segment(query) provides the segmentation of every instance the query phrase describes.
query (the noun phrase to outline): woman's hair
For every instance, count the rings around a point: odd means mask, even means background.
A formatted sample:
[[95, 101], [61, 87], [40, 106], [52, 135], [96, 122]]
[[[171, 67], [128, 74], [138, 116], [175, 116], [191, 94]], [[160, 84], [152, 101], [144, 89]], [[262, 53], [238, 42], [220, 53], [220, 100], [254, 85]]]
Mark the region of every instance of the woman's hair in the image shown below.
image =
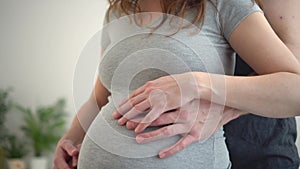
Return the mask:
[[[205, 12], [207, 0], [160, 0], [161, 5], [163, 14], [164, 13], [169, 14], [184, 18], [185, 12], [190, 9], [196, 9], [197, 13], [196, 15], [191, 22], [193, 24], [200, 24], [200, 28], [202, 26], [205, 15]], [[109, 20], [109, 14], [111, 10], [113, 11], [117, 11], [120, 15], [122, 14], [126, 14], [126, 15], [138, 13], [143, 12], [139, 6], [139, 4], [138, 6], [140, 0], [108, 0], [110, 5], [108, 10], [108, 14], [106, 19]], [[260, 0], [251, 0], [259, 5], [261, 5], [261, 4]], [[214, 4], [213, 0], [209, 0], [213, 3]]]
[[[186, 10], [193, 8], [193, 9], [197, 9], [198, 12], [194, 19], [193, 18], [192, 24], [199, 23], [204, 19], [205, 13], [206, 4], [206, 0], [160, 0], [161, 5], [162, 9], [162, 13], [169, 14], [184, 18], [184, 17]], [[124, 14], [128, 15], [133, 13], [133, 14], [142, 12], [140, 6], [138, 5], [140, 0], [108, 0], [110, 5], [108, 11], [107, 20], [109, 20], [109, 15], [110, 11], [116, 11], [120, 14]]]

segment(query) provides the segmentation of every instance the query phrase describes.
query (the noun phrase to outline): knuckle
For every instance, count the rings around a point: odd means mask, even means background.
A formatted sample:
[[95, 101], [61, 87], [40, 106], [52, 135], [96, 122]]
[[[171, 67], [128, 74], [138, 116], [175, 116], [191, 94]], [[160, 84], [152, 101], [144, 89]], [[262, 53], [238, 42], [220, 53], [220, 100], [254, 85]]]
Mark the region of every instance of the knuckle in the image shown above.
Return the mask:
[[191, 116], [190, 113], [186, 112], [187, 111], [182, 111], [181, 114], [180, 118], [181, 116], [181, 120], [185, 121], [189, 121]]
[[168, 101], [163, 97], [158, 97], [157, 100], [157, 105], [161, 107], [161, 108], [169, 105], [170, 103], [170, 106], [173, 102], [172, 101]]
[[163, 128], [162, 133], [165, 135], [170, 135], [171, 133], [168, 127], [164, 127], [166, 128]]
[[156, 89], [153, 87], [148, 87], [145, 89], [145, 93], [149, 95], [150, 94]]
[[58, 163], [58, 158], [56, 156], [53, 162], [55, 166], [58, 166], [59, 162]]
[[201, 133], [200, 132], [197, 132], [193, 133], [192, 139], [193, 138], [196, 140], [200, 140], [201, 138]]
[[136, 91], [135, 91], [131, 92], [131, 94], [126, 98], [126, 102], [129, 102], [130, 104], [130, 100], [136, 96], [136, 94], [137, 96]]
[[66, 140], [64, 139], [62, 140], [60, 140], [59, 143], [60, 146], [65, 144]]
[[156, 125], [154, 124], [160, 124], [162, 120], [161, 121], [161, 117], [157, 119], [152, 122], [152, 124]]
[[201, 116], [197, 115], [200, 117], [201, 117], [201, 121], [203, 122], [207, 122], [205, 121], [209, 120], [209, 115], [207, 114], [208, 115]]
[[166, 116], [166, 120], [167, 119], [175, 123], [180, 123], [182, 120], [181, 121], [182, 117], [181, 119], [181, 114], [176, 112], [172, 113], [171, 113]]
[[128, 102], [129, 102], [130, 105], [134, 105], [136, 101], [135, 98], [130, 98]]
[[147, 87], [152, 86], [154, 82], [153, 81], [149, 81], [145, 83], [146, 88]]
[[134, 127], [135, 123], [130, 121], [126, 123], [126, 127], [129, 129], [132, 129]]
[[183, 142], [178, 145], [178, 149], [179, 151], [184, 149], [185, 147], [185, 143]]
[[131, 129], [131, 125], [128, 121], [126, 124], [126, 128], [129, 129]]
[[61, 142], [60, 146], [66, 145], [64, 146], [69, 145], [70, 145], [70, 141], [65, 139], [64, 138]]
[[142, 111], [140, 105], [134, 105], [133, 107], [133, 111], [134, 110], [139, 112]]

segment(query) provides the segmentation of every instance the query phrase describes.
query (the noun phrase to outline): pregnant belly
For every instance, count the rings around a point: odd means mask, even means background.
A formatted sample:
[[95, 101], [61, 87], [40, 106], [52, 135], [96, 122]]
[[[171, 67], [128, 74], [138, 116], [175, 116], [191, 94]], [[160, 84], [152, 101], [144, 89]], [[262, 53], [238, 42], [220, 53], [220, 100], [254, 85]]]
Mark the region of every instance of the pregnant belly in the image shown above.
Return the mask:
[[[87, 133], [90, 139], [91, 139], [100, 146], [100, 147], [109, 152], [117, 155], [129, 158], [143, 158], [147, 157], [156, 156], [161, 149], [172, 145], [177, 142], [181, 138], [178, 136], [172, 137], [168, 139], [161, 140], [145, 144], [137, 144], [135, 140], [136, 134], [133, 130], [129, 130], [124, 126], [119, 126], [116, 120], [112, 118], [112, 114], [115, 110], [115, 107], [113, 103], [110, 98], [109, 103], [103, 107], [98, 115], [90, 127]], [[147, 131], [152, 130], [157, 128], [151, 128]]]
[[145, 168], [144, 166], [149, 166], [147, 168], [192, 168], [198, 169], [203, 167], [204, 168], [213, 168], [216, 158], [222, 161], [222, 165], [225, 166], [224, 169], [228, 167], [229, 161], [227, 150], [224, 141], [224, 137], [219, 137], [216, 142], [216, 137], [214, 136], [203, 142], [199, 142], [195, 143], [176, 155], [166, 159], [160, 159], [156, 156], [160, 150], [170, 146], [177, 142], [181, 138], [177, 136], [166, 139], [144, 144], [137, 144], [135, 140], [136, 134], [125, 127], [117, 125], [117, 120], [112, 119], [112, 114], [115, 110], [114, 104], [110, 101], [106, 106], [102, 107], [101, 111], [90, 127], [83, 142], [79, 159], [79, 169], [94, 168], [92, 169], [108, 168], [112, 169], [116, 168]]

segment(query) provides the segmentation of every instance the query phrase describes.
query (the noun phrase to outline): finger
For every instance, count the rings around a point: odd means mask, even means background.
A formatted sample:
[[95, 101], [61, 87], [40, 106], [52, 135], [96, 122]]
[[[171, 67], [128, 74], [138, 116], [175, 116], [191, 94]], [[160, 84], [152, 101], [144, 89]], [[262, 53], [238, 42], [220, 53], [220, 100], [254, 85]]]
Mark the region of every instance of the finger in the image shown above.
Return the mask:
[[[150, 124], [150, 126], [161, 126], [176, 123], [174, 122], [178, 122], [178, 112], [180, 111], [173, 111], [175, 112], [165, 113], [163, 114], [157, 119]], [[126, 124], [127, 129], [132, 130], [133, 130], [141, 123], [142, 119], [143, 118], [135, 118], [135, 119], [127, 121]]]
[[142, 118], [136, 118], [132, 120], [128, 120], [130, 121], [126, 122], [126, 125], [127, 129], [132, 130], [134, 130], [137, 126], [142, 120]]
[[171, 156], [181, 151], [196, 141], [197, 141], [194, 137], [190, 135], [186, 135], [186, 136], [182, 138], [174, 145], [159, 152], [159, 154], [158, 154], [160, 158], [166, 158]]
[[72, 167], [76, 167], [78, 163], [78, 156], [73, 156], [71, 162], [72, 160]]
[[[76, 168], [78, 164], [78, 160], [79, 154], [77, 155], [72, 157], [72, 167], [75, 168]], [[78, 148], [76, 149], [80, 150], [81, 149], [81, 145], [83, 144], [79, 144], [75, 146]]]
[[197, 122], [198, 128], [197, 130], [201, 132], [201, 135], [198, 137], [201, 137], [201, 139], [205, 139], [211, 136], [221, 127], [220, 124], [220, 123], [222, 119], [222, 113], [216, 112], [211, 112], [209, 115], [209, 116], [205, 122]]
[[188, 133], [191, 127], [189, 124], [173, 124], [175, 125], [171, 125], [161, 128], [160, 129], [145, 133], [137, 135], [136, 140], [139, 143], [145, 143], [153, 141], [162, 139], [167, 138], [180, 134]]
[[[157, 127], [157, 126], [161, 126], [176, 123], [174, 122], [178, 122], [178, 112], [180, 111], [173, 111], [175, 112], [165, 113], [163, 114], [157, 119], [150, 124], [150, 126]], [[142, 119], [143, 118], [135, 118], [135, 119], [127, 121], [126, 124], [127, 129], [132, 130], [133, 130], [141, 123]]]
[[191, 135], [194, 139], [199, 140], [203, 140], [208, 138], [214, 134], [217, 130], [221, 128], [222, 125], [220, 120], [218, 123], [218, 121], [214, 122], [212, 121], [208, 123], [212, 123], [214, 124], [210, 126], [206, 124], [207, 122], [208, 121], [204, 122], [198, 121], [193, 127], [190, 132], [189, 135]]
[[196, 121], [199, 113], [198, 112], [194, 112], [178, 110], [175, 110], [170, 112], [162, 114], [160, 117], [151, 123], [151, 126], [158, 126], [170, 124], [175, 123], [191, 123]]
[[81, 149], [81, 145], [83, 144], [77, 144], [76, 146], [79, 151]]
[[119, 107], [125, 104], [125, 103], [130, 101], [130, 99], [131, 99], [143, 93], [144, 93], [145, 88], [142, 88], [142, 87], [138, 89], [130, 94], [127, 98], [123, 100], [119, 103]]
[[177, 122], [178, 122], [179, 114], [178, 116], [179, 111], [173, 111], [175, 112], [165, 113], [163, 114], [158, 118], [154, 121], [152, 122], [150, 126], [160, 126], [170, 124]]
[[123, 116], [117, 111], [115, 111], [112, 115], [112, 116], [114, 119], [118, 119]]
[[71, 169], [71, 168], [64, 160], [60, 159], [56, 162], [58, 164], [54, 165], [54, 169], [55, 168], [61, 169], [59, 168], [64, 169]]
[[150, 81], [146, 83], [142, 86], [131, 93], [127, 98], [120, 102], [119, 106], [121, 106], [125, 103], [127, 102], [132, 98], [143, 93], [144, 93], [145, 89], [154, 83], [151, 81]]
[[54, 161], [54, 165], [55, 167], [53, 168], [58, 168], [71, 169], [67, 163], [68, 157], [66, 153], [61, 149], [57, 149], [56, 155]]
[[139, 123], [132, 121], [128, 121], [126, 124], [126, 128], [130, 130], [134, 130], [138, 125]]
[[127, 102], [128, 103], [121, 105], [123, 106], [118, 107], [118, 108], [112, 115], [112, 116], [114, 119], [118, 119], [122, 117], [126, 112], [130, 110], [133, 106], [131, 103]]
[[[163, 114], [157, 119], [150, 124], [150, 126], [161, 126], [176, 123], [181, 123], [185, 122], [183, 120], [179, 118], [179, 113], [181, 112], [177, 110], [173, 110], [175, 111], [165, 113]], [[142, 119], [143, 118], [135, 118], [135, 119], [127, 121], [126, 124], [127, 129], [133, 130], [141, 123]]]
[[79, 154], [79, 150], [76, 148], [78, 147], [76, 147], [69, 141], [64, 141], [61, 146], [68, 154], [70, 156], [78, 155]]
[[126, 112], [130, 110], [133, 106], [130, 102], [127, 102], [125, 103], [121, 106], [117, 108], [117, 109], [112, 115], [113, 118], [116, 119], [117, 119], [123, 116]]
[[[140, 124], [136, 127], [135, 132], [138, 133], [142, 132], [144, 130], [149, 126], [150, 126], [150, 124], [165, 112], [165, 107], [167, 106], [163, 103], [159, 102], [159, 99], [158, 101], [157, 99], [158, 103], [154, 104], [155, 106], [150, 111], [143, 119]], [[153, 100], [152, 103], [153, 104]]]
[[119, 125], [124, 125], [128, 120], [132, 119], [137, 116], [146, 112], [146, 110], [150, 108], [150, 105], [148, 101], [146, 100], [145, 100], [142, 102], [137, 105], [136, 105], [130, 110], [121, 118], [118, 121]]
[[135, 105], [138, 105], [146, 100], [146, 96], [144, 95], [140, 95], [136, 97], [131, 99], [122, 105], [123, 106], [118, 107], [117, 112], [116, 110], [113, 114], [113, 118], [115, 118], [116, 119], [125, 114], [133, 108], [137, 106]]

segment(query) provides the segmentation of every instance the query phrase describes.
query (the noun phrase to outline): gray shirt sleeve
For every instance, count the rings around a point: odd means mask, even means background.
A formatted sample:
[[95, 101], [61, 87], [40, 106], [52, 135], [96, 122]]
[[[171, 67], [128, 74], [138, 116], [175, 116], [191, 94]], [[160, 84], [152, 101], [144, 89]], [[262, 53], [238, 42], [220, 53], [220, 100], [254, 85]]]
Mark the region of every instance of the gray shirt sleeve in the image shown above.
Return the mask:
[[110, 43], [110, 39], [108, 31], [108, 28], [107, 23], [108, 25], [107, 16], [107, 12], [106, 12], [103, 24], [103, 27], [101, 31], [101, 48], [104, 50], [108, 47]]
[[118, 19], [117, 15], [115, 11], [110, 11], [109, 14], [109, 19], [107, 20], [108, 11], [107, 9], [105, 16], [103, 24], [102, 32], [101, 33], [101, 46], [103, 50], [104, 48], [104, 50], [110, 45], [111, 41], [109, 28], [110, 23], [117, 19]]
[[217, 0], [217, 8], [221, 18], [221, 25], [224, 32], [224, 36], [228, 41], [231, 35], [231, 34], [236, 27], [249, 15], [255, 12], [262, 12], [258, 5], [251, 0]]

